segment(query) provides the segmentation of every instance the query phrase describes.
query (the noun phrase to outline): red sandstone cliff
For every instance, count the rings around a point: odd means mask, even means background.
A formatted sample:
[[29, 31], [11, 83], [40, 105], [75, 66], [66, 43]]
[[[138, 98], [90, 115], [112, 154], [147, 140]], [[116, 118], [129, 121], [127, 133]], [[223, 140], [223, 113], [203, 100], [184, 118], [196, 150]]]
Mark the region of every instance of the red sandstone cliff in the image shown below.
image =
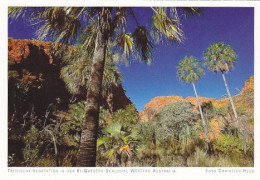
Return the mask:
[[[161, 107], [170, 103], [174, 103], [180, 101], [185, 101], [189, 102], [194, 105], [194, 108], [196, 111], [197, 107], [197, 102], [195, 97], [193, 97], [189, 96], [185, 98], [181, 96], [160, 96], [154, 98], [149, 102], [145, 105], [145, 107], [143, 111], [139, 112], [141, 122], [142, 121], [146, 121], [144, 122], [151, 120]], [[245, 98], [241, 97], [246, 93], [255, 91], [254, 90], [254, 76], [252, 76], [246, 81], [244, 86], [240, 94], [235, 96], [234, 99], [235, 104], [238, 108], [243, 105], [253, 103], [249, 100], [246, 104], [245, 102]], [[218, 99], [212, 98], [200, 97], [200, 103], [207, 102], [212, 102], [215, 106], [219, 107], [223, 107], [227, 106], [229, 102], [228, 98]], [[252, 113], [252, 108], [253, 106], [250, 106], [249, 109], [251, 107], [251, 111]]]
[[[60, 44], [54, 45], [50, 42], [43, 42], [36, 40], [23, 40], [8, 38], [8, 67], [9, 77], [16, 78], [25, 83], [35, 88], [31, 96], [32, 105], [33, 103], [38, 107], [47, 105], [51, 102], [58, 98], [62, 99], [63, 104], [65, 109], [69, 102], [70, 95], [66, 88], [64, 82], [60, 78], [60, 70], [63, 65], [62, 60], [55, 53], [56, 49], [63, 48], [65, 53], [71, 51], [73, 47], [68, 47], [64, 45]], [[123, 108], [132, 103], [126, 95], [122, 85], [117, 86], [119, 87], [114, 87], [112, 91], [112, 96], [113, 111]], [[103, 105], [107, 107], [107, 100], [106, 97], [103, 101]], [[85, 100], [85, 95], [84, 97], [78, 97], [82, 100]]]
[[[249, 132], [248, 138], [252, 138], [254, 131], [254, 124], [249, 122], [254, 119], [254, 76], [251, 76], [245, 83], [240, 94], [233, 96], [233, 100], [237, 111], [244, 112], [240, 116], [241, 120], [248, 119], [247, 123], [242, 123], [242, 128]], [[139, 113], [140, 121], [146, 122], [152, 120], [155, 116], [160, 108], [170, 103], [174, 103], [180, 101], [187, 101], [194, 105], [194, 110], [198, 111], [197, 106], [197, 102], [195, 97], [188, 97], [184, 98], [180, 96], [160, 96], [154, 98], [148, 103], [145, 106], [144, 110]], [[210, 130], [209, 135], [211, 140], [217, 139], [221, 139], [221, 132], [226, 123], [236, 124], [235, 120], [232, 116], [232, 112], [225, 117], [217, 116], [212, 119], [209, 123]], [[230, 104], [228, 98], [219, 99], [211, 98], [200, 97], [200, 101], [201, 103], [210, 101], [216, 107], [222, 108], [226, 109]], [[203, 140], [204, 137], [204, 133], [200, 131], [200, 136]]]

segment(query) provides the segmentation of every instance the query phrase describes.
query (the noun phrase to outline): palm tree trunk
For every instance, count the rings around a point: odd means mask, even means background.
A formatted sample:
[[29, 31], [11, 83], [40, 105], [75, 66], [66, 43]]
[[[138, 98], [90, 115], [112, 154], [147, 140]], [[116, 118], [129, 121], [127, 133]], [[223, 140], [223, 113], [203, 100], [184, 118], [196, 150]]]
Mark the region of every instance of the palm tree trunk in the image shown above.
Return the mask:
[[99, 113], [101, 97], [103, 75], [108, 38], [109, 38], [109, 15], [108, 9], [102, 8], [99, 15], [99, 19], [97, 31], [97, 37], [96, 37], [94, 53], [93, 58], [93, 62], [91, 70], [90, 84], [88, 88], [87, 97], [87, 102], [82, 130], [80, 144], [77, 156], [77, 166], [92, 167], [96, 166], [96, 148], [98, 132], [98, 127]]
[[236, 120], [237, 126], [238, 129], [241, 135], [243, 145], [244, 153], [245, 155], [247, 151], [247, 148], [245, 140], [244, 134], [241, 128], [240, 123], [240, 119], [239, 121], [238, 116], [235, 108], [234, 103], [229, 90], [226, 80], [224, 73], [222, 73], [223, 80], [225, 85], [226, 89], [229, 99], [229, 100], [231, 104], [234, 115]]
[[192, 83], [193, 88], [195, 93], [197, 102], [199, 109], [203, 125], [205, 138], [206, 138], [206, 142], [208, 143], [209, 146], [210, 142], [208, 128], [203, 114], [200, 103], [199, 98], [197, 93], [196, 88], [194, 83]]

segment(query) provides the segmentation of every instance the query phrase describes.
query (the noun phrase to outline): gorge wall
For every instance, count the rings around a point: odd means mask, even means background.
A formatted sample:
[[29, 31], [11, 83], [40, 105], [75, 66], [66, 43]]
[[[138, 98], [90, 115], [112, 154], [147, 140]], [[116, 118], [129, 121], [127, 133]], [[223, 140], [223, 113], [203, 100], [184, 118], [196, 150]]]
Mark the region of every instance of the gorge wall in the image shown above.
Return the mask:
[[[254, 76], [251, 76], [245, 83], [240, 93], [232, 97], [237, 111], [239, 115], [239, 117], [242, 122], [242, 126], [251, 136], [247, 138], [253, 138], [254, 130]], [[202, 104], [207, 102], [211, 102], [214, 107], [221, 109], [227, 112], [225, 116], [216, 116], [209, 121], [210, 131], [209, 133], [211, 141], [217, 138], [221, 138], [220, 133], [222, 131], [229, 125], [236, 126], [235, 118], [233, 117], [233, 113], [231, 109], [229, 100], [228, 98], [216, 99], [214, 98], [200, 97], [200, 103]], [[197, 102], [195, 97], [189, 96], [185, 98], [181, 96], [160, 96], [154, 98], [148, 103], [145, 106], [144, 110], [139, 113], [140, 118], [140, 122], [145, 122], [152, 121], [156, 116], [160, 108], [170, 103], [175, 103], [180, 101], [184, 101], [189, 102], [194, 106], [194, 110], [198, 112], [198, 107]], [[200, 133], [201, 138], [205, 138], [203, 132]]]
[[[170, 103], [175, 103], [180, 101], [184, 101], [189, 102], [193, 105], [194, 105], [194, 110], [197, 110], [198, 105], [197, 102], [196, 97], [189, 96], [185, 98], [181, 96], [160, 96], [153, 98], [151, 101], [146, 104], [144, 110], [140, 112], [139, 113], [141, 121], [147, 122], [148, 121], [152, 118], [151, 114], [156, 114], [160, 108]], [[254, 92], [254, 76], [251, 76], [245, 83], [245, 84], [240, 93], [233, 97], [235, 105], [239, 108], [239, 107], [244, 106], [247, 104], [249, 104], [247, 107], [249, 111], [253, 112], [253, 103], [252, 99], [246, 102], [244, 101], [248, 98], [244, 97], [250, 93]], [[200, 103], [202, 104], [205, 102], [212, 102], [212, 104], [218, 107], [224, 107], [228, 106], [229, 102], [229, 98], [215, 99], [216, 98], [199, 97]]]
[[[36, 40], [23, 40], [8, 38], [8, 59], [9, 93], [12, 93], [11, 87], [12, 85], [11, 81], [14, 79], [18, 80], [26, 84], [31, 87], [33, 91], [30, 97], [30, 103], [35, 104], [39, 111], [47, 107], [49, 103], [54, 101], [58, 98], [62, 100], [61, 103], [60, 108], [67, 109], [71, 95], [67, 90], [64, 83], [60, 77], [60, 71], [64, 64], [62, 60], [61, 56], [56, 54], [57, 50], [61, 48], [66, 52], [72, 50], [72, 47], [68, 47], [60, 44], [54, 46], [51, 42], [43, 42]], [[122, 85], [112, 88], [112, 102], [114, 111], [123, 108], [132, 103], [126, 95]], [[103, 101], [103, 106], [108, 106], [106, 97]], [[81, 97], [79, 95], [78, 100], [85, 100], [85, 96]], [[8, 111], [12, 111], [12, 106], [10, 106]], [[13, 103], [11, 98], [8, 103]]]

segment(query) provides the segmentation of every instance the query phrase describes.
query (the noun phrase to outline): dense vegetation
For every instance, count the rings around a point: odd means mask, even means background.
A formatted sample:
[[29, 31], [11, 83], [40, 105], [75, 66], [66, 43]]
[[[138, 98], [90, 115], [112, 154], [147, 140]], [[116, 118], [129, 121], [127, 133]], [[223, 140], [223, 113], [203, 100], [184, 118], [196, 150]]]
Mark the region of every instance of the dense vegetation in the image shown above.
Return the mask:
[[[253, 105], [253, 91], [247, 91], [231, 98], [225, 75], [233, 67], [236, 60], [236, 55], [231, 46], [224, 43], [217, 43], [210, 46], [204, 53], [205, 64], [211, 72], [221, 72], [229, 99], [226, 104], [219, 106], [209, 101], [201, 104], [194, 83], [201, 79], [204, 70], [200, 63], [193, 57], [186, 57], [179, 63], [178, 76], [182, 81], [192, 84], [197, 100], [197, 106], [193, 106], [190, 102], [182, 101], [165, 105], [152, 115], [148, 122], [141, 122], [138, 112], [133, 104], [115, 109], [112, 100], [114, 96], [113, 89], [121, 85], [121, 75], [117, 68], [117, 64], [120, 54], [127, 62], [127, 58], [137, 56], [149, 65], [152, 55], [153, 44], [146, 27], [139, 24], [132, 9], [120, 7], [116, 8], [106, 7], [91, 8], [77, 7], [53, 7], [31, 8], [14, 7], [9, 9], [9, 16], [14, 18], [27, 16], [38, 19], [42, 24], [38, 32], [43, 37], [47, 37], [56, 42], [63, 42], [73, 46], [67, 49], [59, 45], [51, 54], [58, 62], [46, 64], [48, 60], [44, 50], [34, 46], [30, 47], [34, 55], [39, 51], [36, 59], [48, 68], [42, 72], [43, 65], [35, 65], [37, 60], [25, 62], [25, 56], [18, 62], [9, 60], [9, 89], [8, 134], [9, 146], [8, 160], [9, 166], [175, 166], [253, 166], [254, 156], [254, 138], [252, 129], [254, 121], [252, 109]], [[183, 36], [176, 8], [150, 8], [154, 13], [152, 19], [151, 33], [155, 42], [167, 40], [181, 43]], [[49, 79], [57, 79], [61, 80], [60, 88], [64, 90], [62, 94], [58, 93], [47, 92], [47, 86], [52, 84]], [[130, 15], [136, 22], [136, 27], [133, 32], [126, 33], [126, 19]], [[180, 13], [189, 14], [199, 14], [199, 8], [180, 8]], [[25, 66], [33, 62], [33, 66]], [[218, 125], [218, 130], [214, 129]]]
[[[138, 114], [134, 106], [130, 105], [125, 109], [118, 110], [111, 115], [105, 109], [101, 108], [99, 131], [99, 135], [97, 145], [98, 151], [97, 166], [253, 166], [253, 143], [249, 144], [249, 154], [245, 156], [243, 153], [243, 146], [236, 130], [232, 131], [224, 130], [220, 133], [221, 139], [213, 140], [214, 148], [214, 154], [207, 154], [207, 143], [199, 136], [203, 131], [202, 123], [198, 119], [198, 115], [193, 109], [192, 105], [186, 101], [165, 105], [159, 112], [157, 117], [150, 122], [138, 122]], [[48, 119], [49, 122], [44, 127], [43, 120], [32, 115], [27, 119], [31, 122], [31, 126], [24, 132], [25, 136], [18, 141], [24, 144], [22, 151], [22, 159], [17, 159], [18, 154], [9, 154], [9, 166], [75, 166], [77, 151], [79, 144], [81, 129], [84, 116], [84, 101], [70, 105], [67, 117], [63, 122], [52, 119]], [[14, 135], [10, 131], [8, 135]]]
[[[11, 20], [20, 17], [34, 20], [34, 24], [40, 24], [37, 30], [40, 40], [49, 39], [54, 42], [58, 42], [65, 43], [69, 45], [74, 44], [83, 44], [84, 52], [79, 57], [85, 61], [92, 60], [88, 80], [89, 81], [86, 93], [86, 104], [84, 122], [82, 128], [80, 143], [77, 160], [77, 166], [96, 166], [96, 161], [97, 153], [96, 149], [98, 133], [98, 128], [102, 94], [103, 74], [105, 74], [105, 65], [108, 60], [108, 55], [116, 49], [120, 52], [125, 60], [131, 56], [144, 61], [148, 64], [150, 64], [152, 56], [153, 42], [162, 42], [166, 40], [168, 42], [182, 42], [183, 38], [183, 33], [179, 17], [183, 16], [199, 14], [201, 9], [194, 7], [173, 7], [169, 8], [161, 7], [156, 8], [152, 7], [149, 9], [153, 12], [150, 25], [141, 24], [132, 7], [8, 7], [8, 14]], [[133, 18], [132, 30], [128, 31], [126, 27], [129, 22], [129, 17]], [[152, 35], [152, 39], [149, 33], [149, 31]]]
[[[210, 138], [214, 149], [213, 153], [208, 151], [208, 147], [203, 134], [203, 126], [199, 113], [190, 102], [177, 102], [163, 106], [150, 122], [140, 122], [138, 113], [133, 105], [129, 105], [124, 109], [120, 109], [111, 113], [109, 108], [101, 107], [100, 114], [97, 147], [97, 166], [206, 166], [253, 166], [253, 132], [247, 131], [247, 144], [248, 150], [246, 156], [243, 152], [243, 146], [240, 134], [235, 125], [230, 105], [223, 107], [218, 107], [210, 102], [206, 103], [202, 103], [202, 109], [209, 128], [209, 132], [214, 136]], [[61, 99], [56, 99], [56, 101], [48, 105], [45, 110], [37, 111], [29, 101], [30, 92], [36, 87], [27, 84], [18, 80], [10, 70], [9, 79], [9, 102], [16, 102], [17, 110], [9, 115], [9, 155], [8, 160], [9, 166], [75, 166], [80, 140], [81, 131], [83, 123], [86, 101], [71, 102], [67, 111], [59, 111], [59, 106]], [[239, 105], [238, 113], [248, 125], [252, 125], [253, 121], [251, 111], [245, 112], [250, 108]], [[234, 97], [235, 103], [243, 101], [249, 102], [253, 101], [253, 92], [247, 91], [243, 94], [240, 94]], [[216, 121], [221, 122], [221, 130], [218, 134], [214, 134], [214, 124]], [[14, 143], [16, 150], [12, 151]], [[217, 136], [220, 138], [213, 138]]]

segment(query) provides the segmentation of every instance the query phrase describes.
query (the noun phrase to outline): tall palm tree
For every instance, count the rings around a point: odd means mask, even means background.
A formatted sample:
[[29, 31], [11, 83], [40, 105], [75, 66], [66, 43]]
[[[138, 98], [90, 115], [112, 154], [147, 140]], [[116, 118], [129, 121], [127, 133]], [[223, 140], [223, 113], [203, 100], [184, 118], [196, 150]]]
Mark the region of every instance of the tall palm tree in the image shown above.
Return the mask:
[[[70, 44], [77, 43], [79, 39], [79, 32], [83, 31], [94, 21], [93, 27], [86, 31], [86, 35], [91, 38], [86, 38], [85, 45], [94, 44], [92, 58], [92, 64], [88, 89], [87, 94], [87, 104], [79, 149], [77, 159], [77, 166], [95, 166], [96, 162], [96, 149], [98, 124], [103, 75], [109, 39], [118, 39], [117, 47], [123, 50], [123, 54], [127, 57], [133, 54], [132, 52], [137, 52], [140, 58], [150, 64], [152, 53], [152, 43], [146, 27], [140, 25], [133, 9], [129, 7], [39, 7], [35, 8], [29, 7], [9, 7], [9, 17], [14, 18], [21, 16], [36, 22], [38, 21], [40, 26], [38, 33], [41, 39], [48, 37], [57, 42], [62, 42]], [[183, 12], [190, 14], [198, 14], [198, 8], [183, 8], [179, 11], [175, 8], [152, 8], [153, 15], [152, 28], [156, 37], [158, 38], [163, 36], [167, 39], [177, 42], [182, 41], [182, 34], [178, 13]], [[127, 16], [132, 16], [137, 26], [133, 32], [126, 32]], [[95, 29], [95, 34], [91, 30]]]
[[210, 140], [209, 136], [208, 127], [206, 123], [206, 121], [203, 114], [201, 106], [198, 95], [196, 90], [195, 83], [196, 82], [200, 80], [202, 75], [204, 74], [204, 70], [201, 66], [201, 62], [196, 59], [195, 57], [191, 56], [189, 57], [185, 56], [179, 63], [178, 67], [177, 68], [177, 75], [181, 81], [192, 84], [196, 97], [197, 102], [199, 109], [200, 115], [201, 117], [204, 130], [204, 133], [206, 141], [210, 146]]
[[232, 49], [231, 45], [227, 44], [223, 42], [220, 42], [210, 45], [204, 53], [204, 59], [206, 60], [205, 64], [209, 70], [215, 73], [221, 72], [219, 73], [221, 73], [229, 99], [236, 120], [237, 126], [237, 127], [241, 135], [244, 151], [245, 155], [247, 150], [244, 134], [241, 128], [240, 123], [233, 100], [226, 81], [225, 75], [230, 69], [234, 67], [234, 63], [236, 62], [237, 58], [236, 52]]

